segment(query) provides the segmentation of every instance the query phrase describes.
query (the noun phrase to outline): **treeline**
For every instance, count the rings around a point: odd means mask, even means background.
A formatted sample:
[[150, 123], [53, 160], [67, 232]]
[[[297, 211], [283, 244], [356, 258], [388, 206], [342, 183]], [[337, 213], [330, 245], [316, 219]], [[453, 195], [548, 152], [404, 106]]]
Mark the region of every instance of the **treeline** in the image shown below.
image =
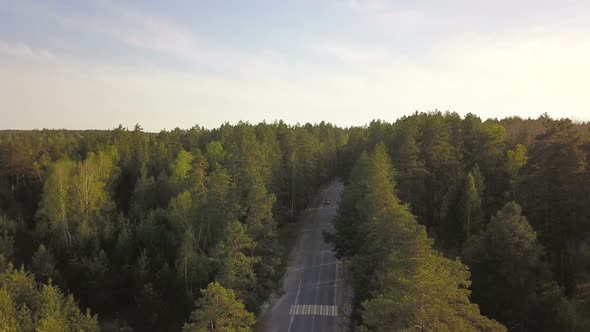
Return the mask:
[[[425, 330], [496, 330], [498, 326], [482, 318], [473, 303], [477, 304], [482, 314], [498, 321], [511, 331], [563, 331], [586, 330], [590, 328], [587, 284], [590, 279], [590, 185], [590, 125], [564, 119], [556, 120], [545, 115], [533, 120], [514, 118], [483, 121], [471, 113], [463, 118], [454, 113], [415, 113], [391, 123], [374, 121], [367, 127], [349, 129], [347, 143], [339, 155], [340, 175], [349, 180], [336, 222], [336, 233], [332, 235], [338, 254], [354, 261], [355, 324], [371, 329], [387, 331], [421, 327]], [[386, 161], [392, 159], [393, 169]], [[472, 294], [468, 297], [470, 283]]]
[[[346, 131], [328, 124], [293, 126], [280, 123], [224, 125], [211, 131], [198, 127], [187, 130], [163, 131], [157, 134], [145, 133], [139, 125], [132, 130], [120, 127], [110, 131], [74, 131], [56, 130], [0, 132], [0, 257], [3, 274], [0, 278], [0, 301], [12, 309], [0, 310], [2, 330], [30, 330], [21, 318], [32, 312], [33, 324], [44, 324], [48, 293], [56, 298], [51, 304], [65, 323], [63, 330], [96, 330], [98, 321], [103, 329], [129, 327], [142, 331], [202, 330], [214, 328], [236, 330], [250, 328], [254, 322], [254, 314], [262, 303], [279, 284], [286, 264], [286, 248], [282, 239], [292, 237], [291, 222], [306, 205], [318, 186], [330, 179], [339, 149], [346, 143]], [[25, 299], [20, 292], [27, 287], [38, 294]], [[90, 313], [80, 315], [76, 302], [82, 308], [90, 308]], [[82, 322], [93, 328], [80, 328]]]
[[331, 236], [339, 256], [352, 260], [355, 292], [353, 322], [360, 330], [463, 330], [566, 331], [590, 329], [590, 219], [590, 125], [542, 116], [535, 120], [515, 118], [483, 121], [474, 115], [435, 112], [414, 114], [390, 123], [374, 121], [368, 126], [341, 129], [328, 124], [290, 126], [283, 123], [226, 125], [210, 130], [202, 128], [145, 133], [140, 126], [103, 131], [0, 131], [0, 330], [86, 330], [131, 328], [142, 331], [223, 329], [248, 331], [261, 304], [280, 283], [297, 214], [304, 208], [318, 187], [336, 175], [347, 181], [336, 223], [336, 233]]

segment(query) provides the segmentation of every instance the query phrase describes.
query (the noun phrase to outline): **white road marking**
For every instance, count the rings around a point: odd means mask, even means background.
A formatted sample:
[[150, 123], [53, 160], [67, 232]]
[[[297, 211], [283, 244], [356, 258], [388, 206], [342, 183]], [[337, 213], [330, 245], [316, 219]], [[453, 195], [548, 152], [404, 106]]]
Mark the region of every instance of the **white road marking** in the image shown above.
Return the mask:
[[335, 270], [334, 287], [334, 292], [333, 301], [335, 307], [337, 305], [336, 301], [337, 297], [337, 287], [338, 273], [338, 269], [339, 261], [337, 261], [335, 266]]
[[[313, 315], [311, 332], [315, 331], [315, 316], [334, 316], [338, 315], [338, 309], [336, 306], [336, 288], [341, 280], [339, 280], [339, 272], [338, 265], [342, 263], [338, 261], [325, 263], [324, 254], [329, 254], [331, 258], [334, 252], [330, 249], [322, 249], [327, 247], [323, 244], [318, 248], [313, 243], [314, 249], [319, 249], [313, 255], [317, 263], [318, 253], [320, 257], [320, 265], [308, 266], [303, 265], [300, 258], [296, 259], [297, 263], [287, 268], [288, 272], [299, 274], [299, 282], [296, 297], [291, 305], [289, 310], [290, 320], [288, 328], [288, 332], [291, 330], [296, 315]], [[316, 235], [312, 235], [319, 231], [327, 230], [326, 225], [323, 219], [328, 216], [332, 219], [337, 208], [337, 201], [330, 206], [323, 206], [313, 209], [307, 209], [302, 215], [312, 214], [307, 216], [310, 220], [307, 222], [314, 226], [300, 229], [298, 248], [304, 243], [308, 243], [313, 238], [315, 239]], [[303, 286], [304, 290], [308, 287], [312, 289], [315, 288], [315, 295], [314, 304], [298, 304], [302, 286], [302, 272], [308, 268], [318, 268], [317, 277], [316, 281], [306, 282]], [[328, 289], [333, 285], [334, 287], [334, 305], [319, 305], [318, 303], [320, 286], [325, 287]], [[323, 281], [321, 279], [323, 266], [335, 264], [335, 279]], [[329, 190], [323, 194], [331, 196], [333, 190]]]
[[290, 314], [295, 315], [305, 315], [326, 316], [337, 316], [338, 312], [337, 306], [327, 305], [302, 304], [301, 304], [296, 305], [291, 305]]
[[[319, 286], [321, 282], [321, 274], [322, 270], [323, 258], [324, 256], [323, 251], [320, 251], [320, 263], [318, 271], [318, 276], [317, 280], [318, 280], [316, 287], [316, 291], [314, 302], [314, 304], [317, 304], [317, 301], [319, 293]], [[311, 332], [313, 332], [315, 328], [315, 315], [312, 319], [312, 323]]]
[[[300, 292], [301, 284], [301, 279], [300, 279], [298, 288], [294, 304], [295, 304], [297, 308], [296, 310], [298, 313], [298, 308], [299, 310], [297, 303]], [[295, 313], [296, 314], [297, 314], [296, 312], [292, 310], [293, 313], [291, 315], [290, 324], [289, 322], [288, 332], [290, 332], [291, 327], [294, 320]]]

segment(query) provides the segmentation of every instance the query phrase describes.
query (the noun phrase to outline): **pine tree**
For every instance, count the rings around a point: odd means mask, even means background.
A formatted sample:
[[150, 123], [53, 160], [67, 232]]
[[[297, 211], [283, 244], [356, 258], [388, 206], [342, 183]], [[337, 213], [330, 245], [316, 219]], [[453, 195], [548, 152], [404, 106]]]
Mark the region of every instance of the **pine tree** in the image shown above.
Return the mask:
[[228, 224], [224, 231], [224, 239], [220, 241], [213, 253], [214, 258], [220, 267], [216, 280], [224, 287], [234, 290], [239, 298], [243, 301], [252, 302], [250, 291], [256, 286], [256, 276], [253, 270], [253, 266], [257, 259], [248, 255], [255, 245], [247, 234], [244, 226], [239, 221], [233, 221]]
[[19, 325], [17, 319], [17, 311], [14, 303], [11, 296], [4, 288], [0, 288], [0, 331], [13, 332], [19, 331]]
[[214, 332], [229, 331], [244, 332], [251, 331], [255, 321], [253, 314], [245, 310], [244, 306], [240, 301], [236, 299], [235, 293], [230, 289], [225, 289], [217, 283], [212, 283], [206, 288], [201, 291], [202, 297], [197, 301], [196, 305], [197, 309], [191, 313], [191, 322], [184, 325], [183, 332], [202, 332], [209, 331]]
[[486, 230], [468, 240], [464, 252], [465, 260], [472, 269], [474, 296], [474, 300], [481, 304], [482, 311], [518, 331], [573, 331], [573, 309], [553, 279], [547, 265], [543, 260], [543, 250], [537, 242], [537, 235], [521, 212], [520, 206], [513, 202], [507, 204], [488, 223]]
[[97, 317], [91, 315], [88, 310], [84, 315], [76, 304], [72, 296], [66, 298], [57, 286], [53, 285], [51, 281], [46, 284], [39, 285], [35, 283], [33, 275], [23, 269], [17, 270], [11, 264], [4, 271], [0, 271], [0, 331], [41, 331], [48, 332], [61, 331], [72, 332], [77, 331], [92, 332], [99, 331]]
[[12, 260], [14, 255], [15, 249], [15, 237], [17, 229], [17, 225], [15, 221], [7, 217], [0, 215], [0, 256], [7, 260]]
[[55, 259], [51, 251], [46, 248], [42, 243], [38, 249], [33, 255], [31, 265], [31, 269], [35, 276], [42, 282], [47, 282], [51, 279], [57, 281], [61, 279], [61, 277], [56, 269], [56, 264]]
[[418, 225], [406, 205], [402, 204], [395, 194], [394, 172], [383, 144], [378, 144], [370, 156], [363, 155], [355, 166], [349, 185], [343, 194], [343, 198], [353, 199], [357, 201], [348, 206], [343, 200], [336, 225], [336, 233], [332, 237], [338, 250], [353, 259], [353, 284], [357, 314], [363, 326], [379, 331], [399, 331], [417, 327], [426, 330], [449, 330], [470, 331], [474, 329], [488, 331], [501, 331], [506, 330], [500, 324], [481, 315], [477, 306], [469, 301], [469, 271], [458, 261], [448, 260], [432, 249], [432, 240], [427, 237], [424, 226]]
[[547, 117], [543, 117], [546, 132], [538, 136], [530, 150], [528, 162], [522, 171], [525, 175], [520, 178], [517, 190], [517, 198], [523, 205], [524, 211], [534, 228], [538, 231], [540, 240], [545, 246], [556, 278], [559, 284], [565, 288], [566, 294], [570, 295], [574, 293], [576, 288], [579, 265], [578, 261], [580, 245], [590, 233], [590, 227], [585, 227], [588, 223], [587, 210], [587, 191], [585, 167], [586, 162], [584, 152], [582, 148], [582, 135], [569, 120], [552, 120]]

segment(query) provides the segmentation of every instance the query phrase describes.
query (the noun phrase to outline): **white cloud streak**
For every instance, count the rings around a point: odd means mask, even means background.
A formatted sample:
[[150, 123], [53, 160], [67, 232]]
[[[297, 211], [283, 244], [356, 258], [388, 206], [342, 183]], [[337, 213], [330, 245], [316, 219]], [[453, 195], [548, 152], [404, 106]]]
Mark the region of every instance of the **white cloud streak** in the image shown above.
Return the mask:
[[44, 49], [38, 48], [34, 48], [22, 42], [14, 43], [9, 43], [0, 41], [0, 54], [7, 55], [13, 57], [20, 57], [48, 59], [51, 59], [55, 56], [49, 51]]

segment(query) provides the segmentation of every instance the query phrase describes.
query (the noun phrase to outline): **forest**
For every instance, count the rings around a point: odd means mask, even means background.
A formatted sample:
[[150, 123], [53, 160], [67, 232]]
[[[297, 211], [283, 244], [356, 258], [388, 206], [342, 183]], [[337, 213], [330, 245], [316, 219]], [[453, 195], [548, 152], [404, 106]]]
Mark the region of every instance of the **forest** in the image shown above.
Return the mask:
[[373, 121], [367, 126], [341, 128], [328, 123], [287, 125], [283, 122], [224, 124], [214, 129], [199, 127], [149, 133], [137, 125], [131, 129], [120, 126], [112, 130], [0, 130], [0, 331], [251, 331], [261, 306], [281, 285], [299, 216], [322, 186], [338, 178], [346, 183], [332, 233], [325, 234], [340, 259], [350, 261], [354, 294], [350, 325], [354, 331], [590, 331], [590, 124], [542, 115], [535, 119], [510, 118], [482, 120], [477, 115], [435, 111], [404, 116], [393, 122]]
[[588, 283], [590, 275], [590, 166], [590, 125], [565, 119], [552, 119], [546, 115], [526, 120], [517, 117], [483, 121], [472, 113], [462, 117], [453, 113], [415, 113], [390, 123], [374, 121], [366, 128], [351, 128], [340, 156], [341, 176], [348, 179], [338, 216], [335, 221], [336, 232], [329, 236], [341, 258], [352, 260], [354, 297], [353, 324], [360, 329], [381, 331], [416, 329], [426, 331], [588, 331], [590, 314]]
[[[147, 133], [138, 125], [132, 130], [120, 127], [110, 131], [5, 131], [0, 134], [1, 181], [0, 264], [0, 299], [11, 306], [0, 305], [0, 316], [12, 318], [1, 330], [43, 330], [44, 324], [53, 324], [63, 331], [78, 331], [77, 324], [88, 324], [86, 330], [132, 328], [138, 331], [157, 331], [202, 330], [207, 324], [224, 325], [205, 312], [220, 307], [214, 300], [220, 296], [227, 299], [226, 305], [245, 315], [239, 321], [250, 327], [255, 319], [252, 315], [279, 283], [285, 267], [289, 234], [296, 226], [292, 222], [320, 185], [329, 179], [339, 148], [345, 144], [346, 131], [327, 124], [292, 126], [281, 123], [252, 125], [241, 123], [235, 126], [225, 125], [213, 130], [198, 128]], [[44, 290], [48, 287], [56, 294], [52, 310], [44, 309]], [[72, 310], [75, 302], [83, 309]]]

